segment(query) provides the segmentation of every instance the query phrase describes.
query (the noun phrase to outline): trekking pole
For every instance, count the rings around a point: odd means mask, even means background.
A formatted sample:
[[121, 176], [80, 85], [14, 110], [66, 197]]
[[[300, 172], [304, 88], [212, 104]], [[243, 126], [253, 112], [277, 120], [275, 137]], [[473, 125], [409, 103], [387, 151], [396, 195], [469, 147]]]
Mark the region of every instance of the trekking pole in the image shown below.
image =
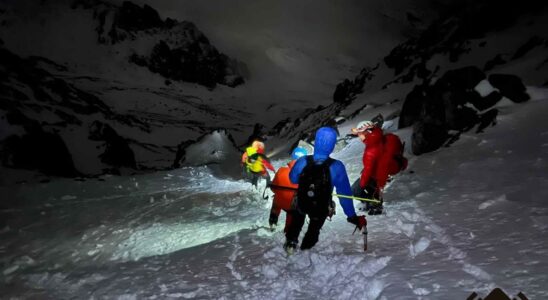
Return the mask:
[[368, 245], [368, 235], [367, 226], [364, 226], [363, 233], [362, 231], [363, 236], [364, 246], [364, 251], [367, 251]]

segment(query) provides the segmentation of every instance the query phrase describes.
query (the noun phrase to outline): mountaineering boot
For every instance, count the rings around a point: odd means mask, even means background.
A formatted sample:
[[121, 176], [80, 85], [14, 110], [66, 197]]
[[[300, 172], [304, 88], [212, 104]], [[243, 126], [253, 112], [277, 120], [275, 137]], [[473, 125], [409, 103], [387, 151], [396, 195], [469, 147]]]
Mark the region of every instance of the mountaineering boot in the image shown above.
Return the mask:
[[269, 225], [272, 231], [276, 228], [278, 221], [278, 215], [274, 214], [276, 213], [271, 213], [269, 217]]
[[374, 205], [371, 206], [369, 211], [368, 212], [369, 215], [378, 215], [382, 214], [383, 210], [383, 204], [381, 199], [381, 203]]
[[296, 248], [297, 244], [297, 242], [293, 241], [286, 241], [286, 243], [284, 245], [284, 249], [286, 252], [288, 256], [293, 254]]

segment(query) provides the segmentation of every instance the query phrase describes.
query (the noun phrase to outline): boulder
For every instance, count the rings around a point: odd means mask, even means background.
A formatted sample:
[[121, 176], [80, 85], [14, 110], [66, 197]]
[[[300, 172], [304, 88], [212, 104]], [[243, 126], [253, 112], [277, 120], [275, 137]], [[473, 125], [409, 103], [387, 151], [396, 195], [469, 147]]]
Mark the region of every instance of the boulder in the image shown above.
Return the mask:
[[424, 102], [426, 97], [427, 91], [427, 86], [421, 85], [416, 85], [410, 93], [406, 97], [401, 109], [398, 127], [400, 128], [404, 128], [412, 125], [420, 119], [421, 111]]
[[486, 78], [485, 73], [478, 68], [474, 66], [465, 67], [448, 71], [437, 81], [435, 85], [445, 89], [449, 88], [452, 89], [472, 89], [482, 80]]
[[530, 96], [526, 92], [526, 88], [522, 81], [518, 76], [506, 74], [493, 74], [489, 76], [488, 80], [491, 85], [499, 90], [501, 95], [508, 98], [512, 101], [518, 103], [524, 102], [530, 99]]
[[449, 137], [448, 131], [445, 126], [440, 126], [439, 124], [427, 123], [422, 121], [415, 123], [413, 128], [412, 141], [412, 152], [417, 155], [434, 151], [441, 147], [446, 141]]

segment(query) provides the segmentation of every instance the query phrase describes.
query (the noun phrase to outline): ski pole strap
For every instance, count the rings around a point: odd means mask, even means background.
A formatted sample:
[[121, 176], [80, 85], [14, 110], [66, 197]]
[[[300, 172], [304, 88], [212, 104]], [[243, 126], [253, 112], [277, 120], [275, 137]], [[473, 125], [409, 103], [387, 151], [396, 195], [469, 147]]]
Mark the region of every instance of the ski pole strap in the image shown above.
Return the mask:
[[381, 203], [381, 201], [380, 200], [364, 198], [353, 196], [349, 196], [337, 194], [333, 194], [333, 196], [334, 196], [351, 199], [359, 201], [368, 202], [377, 203]]

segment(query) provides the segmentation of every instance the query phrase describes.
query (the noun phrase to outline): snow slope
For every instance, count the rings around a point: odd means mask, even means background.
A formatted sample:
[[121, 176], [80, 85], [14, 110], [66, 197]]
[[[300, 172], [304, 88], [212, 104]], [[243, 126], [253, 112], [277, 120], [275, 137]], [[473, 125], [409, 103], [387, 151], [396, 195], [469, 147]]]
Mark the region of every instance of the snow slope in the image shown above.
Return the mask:
[[[0, 289], [4, 297], [55, 299], [82, 298], [133, 299], [192, 298], [205, 299], [312, 299], [318, 297], [344, 299], [464, 299], [474, 291], [484, 296], [494, 287], [500, 287], [512, 296], [521, 291], [531, 299], [547, 298], [548, 250], [548, 193], [542, 188], [548, 184], [548, 122], [544, 114], [548, 107], [548, 91], [537, 89], [537, 98], [527, 103], [502, 107], [497, 125], [482, 134], [465, 134], [450, 147], [416, 157], [411, 157], [409, 170], [395, 178], [386, 191], [386, 215], [369, 217], [369, 251], [363, 254], [360, 235], [352, 235], [353, 226], [347, 223], [340, 208], [332, 221], [325, 224], [317, 246], [287, 258], [282, 248], [284, 238], [280, 228], [274, 234], [265, 229], [270, 205], [248, 183], [214, 178], [206, 167], [195, 167], [131, 177], [104, 177], [99, 180], [76, 181], [66, 180], [1, 189], [13, 208], [0, 210], [2, 218], [0, 258], [1, 262]], [[361, 168], [362, 143], [353, 139], [346, 147], [333, 156], [345, 162], [351, 180], [357, 179]], [[396, 132], [404, 139], [408, 139], [409, 129]], [[277, 168], [285, 162], [276, 160]]]

